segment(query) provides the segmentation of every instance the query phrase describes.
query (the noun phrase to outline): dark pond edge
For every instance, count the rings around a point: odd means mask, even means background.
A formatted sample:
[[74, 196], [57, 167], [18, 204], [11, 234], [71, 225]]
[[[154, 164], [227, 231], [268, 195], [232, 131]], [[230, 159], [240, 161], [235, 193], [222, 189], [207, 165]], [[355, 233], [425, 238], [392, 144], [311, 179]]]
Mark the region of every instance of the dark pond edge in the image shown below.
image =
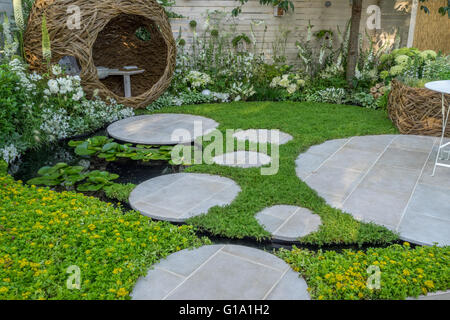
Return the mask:
[[[374, 248], [386, 248], [395, 244], [402, 245], [405, 241], [399, 239], [399, 240], [387, 243], [360, 243], [326, 244], [321, 245], [302, 242], [300, 241], [284, 241], [268, 238], [258, 239], [254, 237], [232, 238], [215, 234], [210, 231], [194, 226], [195, 234], [199, 237], [206, 237], [211, 240], [214, 244], [227, 244], [247, 246], [267, 251], [270, 251], [282, 249], [292, 250], [294, 246], [301, 249], [306, 249], [312, 251], [332, 251], [341, 252], [344, 250], [360, 250], [364, 252], [369, 249]], [[109, 203], [110, 202], [117, 206], [120, 204], [120, 206], [126, 215], [128, 211], [136, 211], [131, 207], [129, 203], [124, 203], [114, 199], [107, 198]], [[177, 226], [191, 225], [185, 222], [176, 222], [154, 219], [150, 220], [170, 223]], [[422, 245], [409, 242], [412, 248], [420, 247]]]

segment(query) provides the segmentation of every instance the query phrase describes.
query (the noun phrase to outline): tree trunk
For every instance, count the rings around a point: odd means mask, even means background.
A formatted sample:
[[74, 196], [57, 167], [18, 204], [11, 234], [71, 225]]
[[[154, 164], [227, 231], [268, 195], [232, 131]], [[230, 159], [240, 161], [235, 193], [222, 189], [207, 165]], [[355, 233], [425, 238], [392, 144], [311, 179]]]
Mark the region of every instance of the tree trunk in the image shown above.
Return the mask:
[[346, 79], [348, 83], [352, 88], [353, 84], [353, 80], [355, 75], [355, 71], [358, 59], [359, 39], [359, 31], [361, 19], [362, 9], [362, 0], [353, 0], [351, 22], [351, 26], [349, 42], [347, 62]]

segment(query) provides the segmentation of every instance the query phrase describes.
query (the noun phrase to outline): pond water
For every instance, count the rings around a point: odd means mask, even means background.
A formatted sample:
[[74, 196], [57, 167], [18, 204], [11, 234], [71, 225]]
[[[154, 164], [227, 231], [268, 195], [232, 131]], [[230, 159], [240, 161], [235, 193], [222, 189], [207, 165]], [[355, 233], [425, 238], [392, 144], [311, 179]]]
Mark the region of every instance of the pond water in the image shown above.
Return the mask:
[[140, 163], [132, 160], [121, 162], [112, 162], [108, 163], [87, 157], [80, 156], [74, 153], [74, 148], [68, 146], [69, 140], [84, 140], [90, 137], [97, 136], [107, 136], [106, 130], [100, 130], [90, 135], [61, 141], [56, 143], [42, 146], [38, 149], [29, 151], [24, 155], [20, 161], [10, 166], [10, 174], [17, 180], [21, 180], [25, 182], [32, 178], [36, 177], [39, 169], [44, 166], [53, 166], [60, 162], [64, 162], [70, 165], [81, 165], [85, 166], [90, 165], [89, 170], [100, 170], [118, 174], [119, 178], [114, 182], [119, 183], [129, 183], [138, 184], [155, 177], [163, 175], [182, 171], [182, 167], [170, 165], [166, 162]]

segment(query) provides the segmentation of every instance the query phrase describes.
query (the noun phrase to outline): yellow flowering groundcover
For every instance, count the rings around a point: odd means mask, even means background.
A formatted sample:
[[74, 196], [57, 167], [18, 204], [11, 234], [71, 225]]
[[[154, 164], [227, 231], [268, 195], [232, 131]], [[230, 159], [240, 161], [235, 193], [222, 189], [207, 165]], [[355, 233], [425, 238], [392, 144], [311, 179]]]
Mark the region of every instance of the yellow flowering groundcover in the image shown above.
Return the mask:
[[[317, 252], [295, 248], [291, 251], [281, 249], [277, 254], [291, 265], [293, 269], [301, 274], [307, 282], [311, 296], [315, 299], [333, 300], [350, 299], [403, 299], [441, 290], [450, 290], [450, 247], [421, 247], [411, 248], [408, 242], [401, 245], [393, 245], [386, 248], [370, 248], [365, 252], [361, 251], [345, 250], [341, 253], [335, 251]], [[379, 275], [379, 288], [376, 281], [377, 275]]]
[[[199, 239], [194, 233], [191, 226], [176, 226], [162, 222], [155, 222], [135, 212], [124, 213], [121, 209], [92, 197], [87, 197], [82, 194], [71, 192], [58, 193], [45, 188], [24, 185], [4, 173], [6, 165], [0, 161], [0, 299], [127, 299], [138, 277], [146, 274], [150, 266], [168, 255], [177, 251], [210, 243], [208, 239]], [[72, 287], [79, 282], [79, 289]]]

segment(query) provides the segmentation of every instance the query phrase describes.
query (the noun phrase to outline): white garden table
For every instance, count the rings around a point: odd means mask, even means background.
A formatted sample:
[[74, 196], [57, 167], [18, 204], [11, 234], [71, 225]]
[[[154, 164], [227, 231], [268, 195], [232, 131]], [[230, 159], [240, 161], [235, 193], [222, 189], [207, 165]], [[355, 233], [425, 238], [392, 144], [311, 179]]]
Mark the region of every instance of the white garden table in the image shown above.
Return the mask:
[[131, 87], [131, 76], [143, 73], [146, 71], [142, 69], [138, 69], [138, 67], [134, 66], [127, 66], [120, 69], [111, 69], [103, 67], [99, 67], [97, 68], [99, 79], [104, 79], [110, 76], [118, 75], [124, 77], [124, 89], [125, 97], [128, 98], [132, 96]]
[[430, 90], [441, 93], [442, 97], [442, 119], [443, 123], [442, 128], [442, 133], [436, 159], [435, 164], [432, 175], [434, 177], [437, 166], [447, 167], [450, 168], [450, 164], [444, 163], [439, 162], [442, 149], [446, 148], [446, 147], [450, 146], [450, 142], [443, 144], [444, 140], [446, 129], [448, 123], [450, 112], [450, 105], [446, 109], [445, 102], [445, 94], [450, 94], [450, 80], [445, 80], [441, 81], [436, 81], [430, 82], [425, 84], [425, 87]]

